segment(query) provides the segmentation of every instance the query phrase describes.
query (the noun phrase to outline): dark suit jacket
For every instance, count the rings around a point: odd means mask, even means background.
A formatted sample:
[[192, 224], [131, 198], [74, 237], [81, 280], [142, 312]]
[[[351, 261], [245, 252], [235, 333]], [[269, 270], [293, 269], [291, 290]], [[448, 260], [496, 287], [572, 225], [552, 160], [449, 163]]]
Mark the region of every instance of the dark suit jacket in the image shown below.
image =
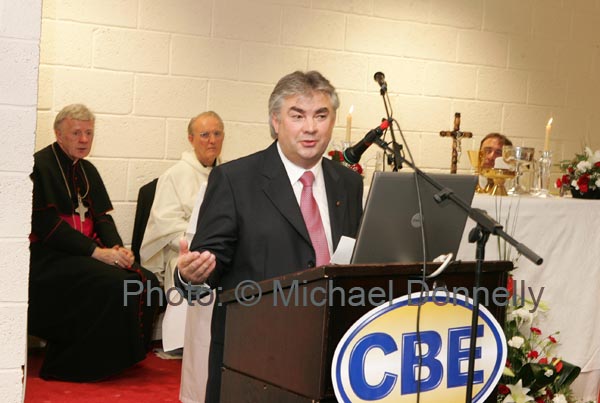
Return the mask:
[[[216, 268], [208, 283], [218, 291], [233, 288], [241, 281], [249, 279], [259, 281], [315, 266], [316, 258], [302, 215], [287, 174], [274, 142], [270, 147], [262, 151], [217, 167], [212, 170], [199, 216], [196, 233], [189, 250], [209, 250], [216, 255]], [[343, 234], [355, 238], [362, 212], [363, 181], [359, 175], [338, 163], [323, 158], [323, 172], [327, 197], [334, 250]], [[220, 380], [225, 319], [225, 309], [216, 305], [213, 316], [208, 402], [216, 402]]]

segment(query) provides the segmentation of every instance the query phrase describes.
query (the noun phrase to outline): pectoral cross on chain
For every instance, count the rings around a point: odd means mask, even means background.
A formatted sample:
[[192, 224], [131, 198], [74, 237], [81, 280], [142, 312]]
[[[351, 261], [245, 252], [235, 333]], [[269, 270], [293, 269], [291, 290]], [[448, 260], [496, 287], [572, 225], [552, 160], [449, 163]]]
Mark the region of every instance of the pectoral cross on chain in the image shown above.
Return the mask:
[[75, 210], [79, 215], [81, 223], [83, 223], [85, 220], [85, 214], [88, 210], [88, 208], [84, 206], [82, 199], [82, 198], [78, 193], [77, 197], [78, 201], [78, 205], [76, 209]]
[[453, 142], [452, 147], [451, 174], [456, 174], [457, 170], [457, 164], [462, 152], [461, 149], [461, 140], [464, 138], [472, 138], [472, 132], [464, 132], [460, 131], [460, 124], [461, 114], [457, 112], [454, 119], [454, 127], [453, 131], [440, 131], [440, 136], [445, 137], [452, 137]]

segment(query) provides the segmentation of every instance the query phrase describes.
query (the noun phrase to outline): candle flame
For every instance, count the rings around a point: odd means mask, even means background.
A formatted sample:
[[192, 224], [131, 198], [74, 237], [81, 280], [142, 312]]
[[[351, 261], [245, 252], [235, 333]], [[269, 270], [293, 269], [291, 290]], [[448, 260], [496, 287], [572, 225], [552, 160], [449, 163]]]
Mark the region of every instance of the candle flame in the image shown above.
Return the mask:
[[551, 127], [553, 120], [553, 118], [551, 117], [548, 122], [547, 125], [547, 126]]
[[351, 105], [350, 109], [349, 107], [349, 112], [347, 112], [351, 115], [353, 113], [354, 109], [354, 105]]

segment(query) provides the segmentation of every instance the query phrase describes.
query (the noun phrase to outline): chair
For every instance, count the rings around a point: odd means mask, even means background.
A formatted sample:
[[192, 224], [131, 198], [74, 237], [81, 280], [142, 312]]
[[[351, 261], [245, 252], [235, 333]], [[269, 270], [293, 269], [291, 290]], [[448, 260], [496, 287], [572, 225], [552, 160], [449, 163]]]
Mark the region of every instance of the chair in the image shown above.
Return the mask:
[[149, 217], [155, 194], [158, 178], [156, 178], [144, 185], [139, 189], [132, 238], [132, 243], [131, 248], [135, 256], [135, 260], [137, 263], [141, 263], [140, 254], [140, 250], [144, 234]]

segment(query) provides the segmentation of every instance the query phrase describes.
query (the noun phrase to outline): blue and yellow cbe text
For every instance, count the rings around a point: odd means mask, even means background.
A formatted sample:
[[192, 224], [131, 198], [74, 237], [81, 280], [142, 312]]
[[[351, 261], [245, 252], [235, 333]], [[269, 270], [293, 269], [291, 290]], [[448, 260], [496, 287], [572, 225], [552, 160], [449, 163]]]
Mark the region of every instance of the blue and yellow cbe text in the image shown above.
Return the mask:
[[[420, 401], [424, 403], [455, 402], [464, 402], [467, 382], [472, 310], [472, 300], [459, 294], [454, 295], [455, 301], [448, 301], [446, 295], [440, 300], [432, 293], [426, 294], [414, 293], [393, 300], [391, 304], [379, 305], [359, 319], [346, 333], [337, 346], [332, 364], [332, 380], [338, 402], [415, 402], [416, 394], [420, 393]], [[482, 402], [492, 392], [502, 373], [506, 357], [506, 344], [502, 328], [487, 309], [480, 307], [475, 356], [475, 366], [473, 388], [473, 402]], [[416, 331], [418, 305], [421, 305], [419, 335]], [[419, 392], [417, 379], [421, 379]]]

